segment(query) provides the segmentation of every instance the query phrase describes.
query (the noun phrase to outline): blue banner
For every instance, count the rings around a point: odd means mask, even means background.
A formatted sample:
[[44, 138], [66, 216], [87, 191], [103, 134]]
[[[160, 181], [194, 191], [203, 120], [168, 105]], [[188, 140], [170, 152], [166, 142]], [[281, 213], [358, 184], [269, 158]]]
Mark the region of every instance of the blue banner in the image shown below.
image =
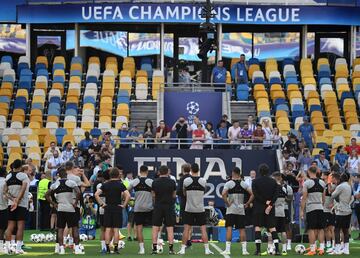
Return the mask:
[[[203, 21], [200, 15], [203, 4], [173, 4], [169, 3], [153, 4], [139, 3], [135, 4], [129, 3], [110, 3], [108, 4], [73, 4], [51, 5], [26, 5], [18, 6], [17, 19], [19, 23], [92, 23], [115, 22], [138, 23], [142, 22], [155, 23], [199, 23]], [[288, 6], [260, 5], [256, 6], [236, 5], [216, 5], [215, 10], [216, 14], [212, 21], [216, 23], [233, 24], [280, 24], [284, 25], [305, 24], [360, 25], [360, 7], [350, 7]]]
[[226, 181], [227, 177], [231, 175], [231, 170], [236, 166], [240, 168], [244, 176], [248, 176], [251, 170], [257, 170], [259, 165], [263, 163], [267, 164], [272, 172], [277, 169], [276, 155], [276, 151], [270, 150], [250, 150], [252, 151], [227, 149], [221, 150], [177, 150], [171, 149], [167, 150], [153, 149], [149, 150], [143, 149], [117, 149], [115, 155], [115, 163], [123, 167], [125, 172], [133, 172], [136, 176], [141, 165], [148, 166], [151, 178], [155, 175], [157, 168], [162, 165], [167, 165], [170, 169], [172, 175], [179, 179], [181, 172], [181, 166], [185, 163], [192, 163], [197, 162], [200, 166], [200, 170], [201, 176], [207, 180], [207, 187], [205, 196], [207, 200], [215, 200], [217, 206], [224, 205], [221, 196], [221, 192]]
[[219, 92], [215, 93], [210, 93], [198, 92], [194, 93], [188, 92], [183, 93], [179, 92], [165, 92], [164, 97], [164, 118], [167, 124], [172, 126], [176, 122], [180, 116], [184, 116], [188, 123], [192, 124], [195, 115], [199, 117], [202, 123], [205, 124], [208, 122], [212, 122], [215, 126], [220, 121], [222, 114], [222, 93]]

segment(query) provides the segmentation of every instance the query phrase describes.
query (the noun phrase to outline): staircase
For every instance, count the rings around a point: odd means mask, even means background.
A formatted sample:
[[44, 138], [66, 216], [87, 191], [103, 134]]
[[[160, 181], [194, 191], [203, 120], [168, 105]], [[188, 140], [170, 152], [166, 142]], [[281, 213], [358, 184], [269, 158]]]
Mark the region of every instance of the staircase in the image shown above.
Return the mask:
[[157, 102], [151, 101], [137, 101], [135, 102], [131, 102], [130, 107], [130, 112], [131, 116], [130, 121], [130, 127], [131, 127], [137, 126], [141, 132], [145, 127], [145, 123], [148, 119], [152, 121], [155, 128], [157, 125]]
[[240, 122], [240, 126], [244, 126], [242, 125], [247, 121], [248, 115], [254, 115], [252, 116], [256, 117], [256, 104], [253, 102], [242, 102], [232, 101], [230, 102], [231, 116], [232, 121], [237, 120]]

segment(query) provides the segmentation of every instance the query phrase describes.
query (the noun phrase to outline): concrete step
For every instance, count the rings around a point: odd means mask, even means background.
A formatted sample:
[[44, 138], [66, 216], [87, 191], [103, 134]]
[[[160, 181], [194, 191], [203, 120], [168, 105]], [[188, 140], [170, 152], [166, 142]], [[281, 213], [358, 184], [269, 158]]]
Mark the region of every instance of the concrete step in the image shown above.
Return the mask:
[[231, 116], [232, 120], [237, 120], [242, 124], [246, 122], [247, 120], [248, 115], [251, 115], [256, 116], [256, 104], [253, 102], [241, 102], [233, 101], [230, 103], [231, 111]]

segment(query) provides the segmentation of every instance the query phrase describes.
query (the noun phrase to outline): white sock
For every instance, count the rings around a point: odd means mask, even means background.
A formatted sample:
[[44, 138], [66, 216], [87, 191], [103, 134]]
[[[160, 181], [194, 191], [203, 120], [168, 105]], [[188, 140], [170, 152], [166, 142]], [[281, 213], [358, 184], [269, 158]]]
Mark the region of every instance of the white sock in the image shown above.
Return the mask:
[[335, 247], [336, 243], [335, 245], [335, 240], [332, 240], [332, 247]]
[[290, 246], [291, 246], [292, 239], [291, 241], [291, 239], [287, 239], [287, 245]]
[[71, 236], [69, 239], [69, 245], [73, 245], [74, 244], [73, 239]]
[[335, 247], [335, 252], [340, 252], [341, 247], [340, 244], [336, 244]]
[[241, 243], [242, 245], [242, 252], [244, 252], [242, 253], [247, 252], [247, 242], [245, 241]]
[[106, 245], [105, 240], [101, 240], [100, 243], [101, 241], [101, 247], [102, 251], [104, 249], [106, 249]]
[[65, 237], [63, 237], [63, 243], [65, 246], [67, 242], [67, 238]]
[[204, 244], [205, 251], [209, 251], [209, 244], [207, 243]]
[[282, 252], [287, 252], [287, 244], [282, 244]]
[[331, 247], [331, 241], [326, 241], [326, 247], [329, 248]]
[[315, 252], [316, 250], [316, 244], [311, 244], [313, 245], [310, 245], [311, 252]]
[[60, 247], [59, 243], [55, 243], [55, 248], [59, 248]]
[[272, 248], [273, 247], [273, 243], [272, 242], [268, 242], [267, 246], [269, 247], [267, 248]]
[[0, 250], [3, 250], [4, 248], [4, 240], [0, 240]]
[[139, 246], [140, 250], [144, 250], [144, 243], [139, 243]]
[[16, 250], [20, 251], [22, 246], [22, 245], [21, 241], [17, 241], [16, 244]]
[[226, 249], [224, 249], [228, 252], [232, 251], [231, 250], [231, 242], [230, 241], [226, 241]]
[[324, 250], [325, 248], [325, 243], [320, 243], [320, 247], [319, 248], [320, 250]]
[[16, 242], [13, 238], [11, 241], [11, 245], [17, 244], [16, 243]]
[[187, 246], [182, 244], [181, 247], [181, 251], [185, 251], [186, 247]]
[[349, 243], [345, 243], [344, 245], [344, 249], [345, 251], [349, 251]]
[[11, 242], [10, 241], [7, 241], [5, 242], [5, 246], [8, 250], [10, 248]]
[[340, 248], [343, 249], [344, 249], [344, 242], [341, 242]]

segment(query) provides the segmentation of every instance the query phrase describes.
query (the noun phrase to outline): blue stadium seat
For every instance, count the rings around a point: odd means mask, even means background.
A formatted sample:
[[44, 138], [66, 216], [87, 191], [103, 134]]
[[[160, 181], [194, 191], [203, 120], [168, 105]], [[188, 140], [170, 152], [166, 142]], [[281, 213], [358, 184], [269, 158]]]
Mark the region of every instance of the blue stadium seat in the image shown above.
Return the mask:
[[269, 82], [270, 85], [275, 84], [281, 84], [282, 83], [280, 78], [276, 77], [272, 77]]
[[36, 109], [43, 110], [44, 108], [43, 104], [41, 103], [34, 103], [33, 101], [31, 109], [32, 107], [32, 109]]
[[281, 105], [276, 106], [276, 110], [275, 111], [283, 110], [289, 112], [289, 110], [288, 105], [284, 104], [279, 104]]
[[28, 78], [32, 79], [33, 75], [32, 71], [29, 69], [22, 69], [20, 73], [20, 77], [30, 77]]
[[32, 87], [32, 82], [26, 75], [25, 79], [24, 77], [21, 77], [18, 83], [18, 88], [21, 89], [26, 89], [29, 93]]
[[253, 64], [255, 64], [259, 65], [260, 64], [259, 59], [255, 58], [250, 58], [248, 61], [249, 66]]
[[274, 104], [275, 106], [283, 104], [286, 104], [286, 99], [280, 98], [279, 98], [275, 100]]
[[315, 111], [319, 111], [322, 112], [321, 106], [319, 105], [311, 105], [309, 110], [310, 114]]
[[11, 56], [7, 55], [3, 56], [2, 55], [1, 62], [2, 63], [8, 63], [12, 66], [10, 67], [13, 67], [13, 60]]
[[354, 98], [354, 94], [353, 96], [352, 92], [344, 92], [341, 94], [341, 98], [340, 102], [341, 106], [343, 106], [344, 100], [350, 98]]
[[74, 76], [78, 76], [78, 77], [82, 78], [83, 75], [81, 71], [77, 70], [72, 70], [70, 73], [70, 77]]
[[14, 83], [14, 79], [12, 75], [5, 75], [4, 77], [3, 75], [3, 80], [1, 81], [5, 82], [9, 82]]
[[61, 76], [54, 76], [53, 81], [53, 83], [60, 83], [64, 84], [65, 81], [63, 77]]
[[297, 77], [296, 72], [292, 71], [286, 71], [286, 73], [284, 73], [284, 78], [288, 79], [293, 78], [297, 79]]
[[249, 97], [249, 88], [247, 84], [238, 84], [237, 87], [236, 92], [237, 90], [237, 100], [242, 101], [248, 101]]
[[98, 83], [98, 80], [96, 76], [88, 76], [86, 79], [86, 83]]
[[62, 145], [62, 141], [64, 136], [67, 135], [67, 130], [64, 128], [57, 128], [55, 132], [55, 135], [57, 139], [57, 143], [61, 145]]
[[85, 97], [83, 102], [85, 103], [83, 104], [89, 103], [96, 104], [96, 100], [91, 96], [87, 96]]
[[67, 103], [66, 105], [66, 109], [71, 109], [78, 110], [78, 107], [76, 103]]
[[65, 68], [64, 64], [60, 63], [55, 63], [53, 66], [53, 74], [55, 70], [65, 70]]
[[259, 118], [264, 117], [271, 117], [271, 115], [270, 111], [260, 111], [259, 114]]
[[17, 76], [19, 77], [23, 69], [24, 70], [29, 69], [29, 67], [28, 63], [19, 63], [17, 67]]
[[9, 105], [11, 100], [9, 100], [11, 99], [6, 96], [0, 96], [0, 103], [7, 103]]
[[78, 113], [77, 115], [77, 110], [75, 109], [69, 108], [71, 109], [66, 109], [65, 114], [65, 116], [73, 116], [77, 117]]
[[320, 85], [325, 84], [330, 84], [331, 86], [332, 83], [330, 78], [328, 77], [324, 77], [326, 78], [321, 78], [319, 81], [319, 83]]
[[290, 84], [298, 84], [299, 83], [296, 77], [288, 77], [290, 78], [286, 78], [285, 81], [286, 86]]
[[129, 94], [128, 96], [128, 91], [124, 90], [120, 90], [117, 96], [117, 104], [122, 103], [128, 104], [129, 106], [130, 101]]
[[36, 76], [45, 76], [48, 80], [48, 71], [45, 69], [38, 69], [36, 72]]
[[265, 84], [265, 82], [264, 78], [260, 77], [256, 77], [253, 82], [253, 84]]
[[282, 62], [282, 67], [284, 68], [285, 65], [294, 65], [294, 60], [290, 58], [285, 58]]
[[91, 136], [97, 138], [102, 134], [100, 129], [96, 128], [92, 128], [94, 129], [91, 129], [90, 134]]
[[141, 70], [145, 70], [147, 72], [148, 78], [152, 78], [153, 70], [152, 65], [149, 63], [145, 63], [141, 65]]
[[82, 58], [78, 56], [74, 56], [71, 61], [71, 64], [76, 63], [84, 64], [83, 63], [83, 62]]
[[152, 65], [152, 59], [149, 57], [144, 57], [142, 58], [140, 64], [141, 62], [141, 65], [145, 64], [149, 64]]
[[46, 64], [42, 63], [37, 63], [35, 66], [35, 74], [38, 74], [38, 71], [41, 70], [46, 70], [47, 69]]

